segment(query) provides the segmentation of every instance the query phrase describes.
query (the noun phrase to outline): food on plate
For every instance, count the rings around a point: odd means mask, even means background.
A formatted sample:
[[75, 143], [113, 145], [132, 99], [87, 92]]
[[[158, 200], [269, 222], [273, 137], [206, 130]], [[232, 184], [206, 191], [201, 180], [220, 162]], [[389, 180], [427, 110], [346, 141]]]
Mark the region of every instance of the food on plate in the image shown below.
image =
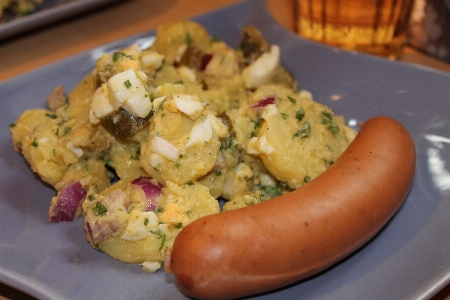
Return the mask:
[[36, 10], [38, 6], [42, 4], [44, 0], [0, 0], [0, 19], [5, 12], [21, 16], [26, 15]]
[[227, 299], [247, 296], [282, 287], [318, 273], [358, 249], [378, 232], [401, 205], [409, 190], [414, 177], [416, 153], [413, 141], [405, 128], [393, 119], [385, 117], [376, 117], [365, 122], [352, 144], [332, 166], [308, 184], [292, 192], [250, 207], [208, 216], [195, 221], [182, 230], [175, 240], [171, 253], [167, 258], [165, 268], [173, 272], [178, 283], [188, 295], [202, 299]]
[[[229, 275], [245, 274], [248, 265], [263, 247], [307, 250], [315, 253], [304, 267], [319, 270], [354, 250], [378, 230], [401, 203], [409, 178], [399, 179], [397, 174], [388, 174], [397, 181], [388, 181], [387, 172], [401, 172], [397, 165], [405, 162], [408, 176], [412, 174], [410, 156], [399, 158], [397, 147], [411, 154], [411, 145], [399, 146], [401, 138], [408, 140], [404, 128], [389, 119], [379, 119], [367, 122], [359, 135], [328, 107], [315, 101], [308, 91], [300, 89], [289, 71], [280, 63], [281, 49], [268, 43], [254, 26], [243, 28], [240, 44], [233, 48], [214, 36], [199, 24], [191, 21], [181, 21], [159, 26], [153, 46], [143, 50], [136, 44], [100, 56], [92, 71], [67, 95], [62, 87], [57, 86], [47, 100], [47, 107], [24, 111], [10, 127], [14, 149], [22, 155], [43, 181], [54, 187], [56, 194], [50, 201], [48, 220], [55, 222], [68, 222], [82, 216], [87, 240], [96, 249], [117, 260], [142, 266], [146, 271], [155, 272], [165, 263], [168, 271], [172, 270], [183, 288], [194, 295], [206, 295], [198, 285], [200, 280], [217, 292], [217, 283], [205, 279], [208, 263], [218, 263], [208, 258], [214, 249], [229, 263], [241, 265], [243, 269], [230, 269]], [[261, 289], [265, 290], [286, 284], [310, 273], [302, 269], [304, 259], [295, 260], [286, 253], [278, 266], [275, 253], [266, 253], [274, 262], [264, 262], [259, 266], [272, 268], [280, 280], [269, 279]], [[228, 246], [215, 243], [216, 234], [201, 242], [204, 221], [218, 224], [224, 241], [232, 241]], [[258, 269], [248, 275], [248, 290], [236, 285], [236, 293], [245, 294], [262, 291], [255, 288], [257, 275], [274, 275]], [[340, 238], [330, 238], [331, 233], [322, 228], [323, 217], [348, 226], [334, 225]], [[382, 183], [390, 194], [379, 200], [387, 206], [373, 204], [376, 188]], [[367, 213], [372, 209], [377, 214], [372, 223], [351, 214], [356, 211]], [[256, 225], [238, 216], [253, 216], [253, 211], [259, 211], [251, 219], [265, 224], [245, 232], [237, 229]], [[305, 248], [289, 235], [296, 231], [300, 238], [311, 238], [310, 248]], [[387, 159], [384, 151], [390, 151], [392, 159], [389, 169], [375, 159]], [[228, 234], [235, 230], [245, 239], [236, 245]], [[255, 255], [241, 252], [249, 242], [255, 245]], [[301, 271], [287, 278], [285, 274], [291, 264]], [[228, 296], [230, 280], [224, 275], [223, 295]], [[313, 251], [324, 245], [325, 236], [331, 244], [328, 251]], [[323, 205], [331, 215], [321, 215], [316, 205]], [[350, 226], [358, 227], [356, 234], [342, 233]], [[337, 175], [354, 170], [357, 178]], [[280, 230], [277, 238], [272, 239], [272, 225]], [[210, 244], [211, 248], [198, 250], [199, 243]], [[227, 247], [235, 249], [224, 256], [219, 253]], [[372, 195], [361, 200], [360, 191], [368, 194], [372, 188]], [[222, 271], [217, 267], [211, 274], [211, 280]], [[186, 255], [193, 255], [192, 263], [186, 263]], [[308, 236], [306, 230], [324, 235]], [[199, 269], [188, 270], [194, 262]], [[279, 239], [289, 243], [277, 245]], [[359, 161], [352, 162], [353, 153]], [[306, 194], [304, 201], [296, 200]], [[381, 142], [381, 134], [388, 136]], [[261, 238], [268, 242], [261, 246]]]

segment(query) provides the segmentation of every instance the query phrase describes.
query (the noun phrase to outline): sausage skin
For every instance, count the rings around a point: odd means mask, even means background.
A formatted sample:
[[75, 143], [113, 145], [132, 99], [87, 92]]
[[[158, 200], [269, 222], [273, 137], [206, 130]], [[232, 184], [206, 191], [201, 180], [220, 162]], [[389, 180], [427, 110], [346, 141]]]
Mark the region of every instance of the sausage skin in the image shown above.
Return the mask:
[[200, 218], [184, 228], [176, 238], [169, 258], [170, 268], [182, 290], [189, 295], [201, 299], [230, 299], [264, 292], [284, 286], [318, 273], [342, 259], [363, 245], [381, 229], [401, 205], [411, 186], [415, 172], [416, 158], [414, 142], [406, 129], [401, 124], [389, 117], [376, 117], [365, 122], [355, 139], [337, 161], [326, 171], [306, 185], [290, 193], [253, 206]]

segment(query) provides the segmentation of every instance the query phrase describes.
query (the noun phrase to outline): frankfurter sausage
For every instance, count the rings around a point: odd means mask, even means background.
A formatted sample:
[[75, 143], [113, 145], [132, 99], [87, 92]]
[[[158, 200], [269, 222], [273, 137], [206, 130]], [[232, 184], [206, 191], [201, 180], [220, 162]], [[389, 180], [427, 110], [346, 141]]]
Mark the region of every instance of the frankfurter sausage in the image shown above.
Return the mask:
[[290, 284], [315, 274], [334, 264], [362, 246], [382, 228], [401, 205], [411, 186], [414, 177], [416, 156], [413, 140], [405, 128], [398, 122], [388, 117], [376, 117], [365, 122], [356, 138], [341, 156], [330, 168], [306, 185], [288, 194], [245, 208], [204, 217], [195, 221], [182, 230], [175, 240], [169, 261], [171, 269], [181, 289], [193, 297], [204, 299], [229, 299], [264, 292]]

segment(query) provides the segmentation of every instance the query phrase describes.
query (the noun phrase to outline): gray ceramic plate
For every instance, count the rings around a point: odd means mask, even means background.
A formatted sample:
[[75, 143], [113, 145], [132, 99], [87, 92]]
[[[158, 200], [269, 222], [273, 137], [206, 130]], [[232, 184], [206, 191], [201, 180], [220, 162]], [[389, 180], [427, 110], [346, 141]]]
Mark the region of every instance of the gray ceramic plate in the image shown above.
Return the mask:
[[[401, 63], [358, 54], [341, 51], [303, 40], [279, 26], [271, 17], [263, 1], [252, 0], [195, 18], [209, 29], [212, 34], [221, 38], [231, 45], [237, 45], [243, 25], [253, 24], [260, 28], [267, 39], [272, 43], [280, 45], [282, 53], [282, 63], [291, 70], [301, 86], [313, 92], [316, 100], [330, 106], [337, 114], [343, 114], [352, 125], [375, 115], [388, 115], [402, 122], [412, 134], [417, 147], [417, 172], [413, 187], [403, 206], [382, 231], [363, 248], [325, 272], [286, 288], [259, 297], [265, 299], [427, 299], [450, 281], [450, 122], [450, 75]], [[161, 271], [151, 274], [143, 272], [140, 267], [120, 263], [95, 250], [86, 242], [81, 220], [72, 223], [56, 224], [47, 222], [47, 212], [50, 199], [55, 192], [33, 175], [23, 158], [13, 151], [8, 127], [24, 110], [44, 106], [46, 98], [56, 85], [62, 84], [69, 91], [93, 68], [95, 60], [102, 51], [111, 51], [136, 41], [141, 44], [150, 43], [153, 32], [134, 37], [69, 58], [0, 84], [1, 105], [0, 116], [0, 196], [0, 281], [42, 299], [183, 299], [172, 277]]]
[[39, 27], [50, 24], [87, 11], [119, 0], [44, 0], [43, 4], [38, 7], [36, 11], [26, 16], [16, 18], [7, 22], [0, 23], [0, 41], [4, 39], [14, 37], [27, 31], [34, 30]]

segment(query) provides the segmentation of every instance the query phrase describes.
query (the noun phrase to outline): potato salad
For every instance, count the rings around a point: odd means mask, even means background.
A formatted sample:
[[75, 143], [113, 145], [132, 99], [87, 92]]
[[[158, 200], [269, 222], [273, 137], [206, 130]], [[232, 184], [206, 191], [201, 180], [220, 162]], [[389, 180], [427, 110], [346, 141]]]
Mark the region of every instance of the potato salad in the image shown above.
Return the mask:
[[244, 27], [239, 45], [232, 47], [212, 35], [200, 24], [190, 21], [181, 21], [158, 26], [155, 42], [145, 50], [134, 44], [112, 53], [105, 53], [97, 60], [94, 69], [67, 96], [62, 86], [57, 86], [47, 100], [47, 108], [26, 111], [10, 126], [14, 149], [22, 155], [43, 181], [54, 187], [56, 194], [49, 202], [49, 220], [53, 222], [68, 222], [82, 216], [87, 240], [96, 249], [115, 259], [128, 263], [141, 265], [145, 271], [154, 272], [162, 266], [178, 233], [195, 220], [204, 216], [254, 205], [302, 187], [326, 170], [343, 152], [357, 133], [346, 125], [343, 117], [334, 115], [330, 108], [313, 100], [311, 93], [298, 87], [291, 73], [280, 62], [280, 48], [267, 42], [254, 26]]

